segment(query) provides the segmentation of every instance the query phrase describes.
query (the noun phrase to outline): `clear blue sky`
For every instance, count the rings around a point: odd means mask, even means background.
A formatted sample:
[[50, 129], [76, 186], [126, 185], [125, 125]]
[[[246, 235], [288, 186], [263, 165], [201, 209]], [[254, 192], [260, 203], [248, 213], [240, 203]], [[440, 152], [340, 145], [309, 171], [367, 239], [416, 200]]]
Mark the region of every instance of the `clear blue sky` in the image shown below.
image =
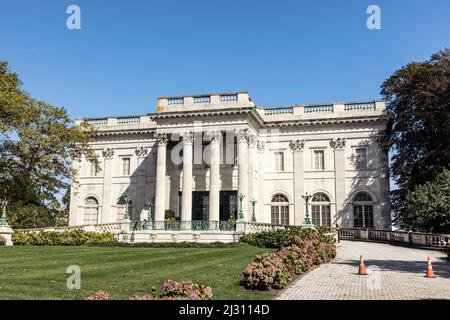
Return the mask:
[[[349, 0], [341, 1], [248, 1], [244, 0], [138, 1], [63, 1], [11, 1], [1, 0], [0, 23], [0, 59], [9, 61], [11, 69], [19, 73], [25, 88], [33, 97], [67, 108], [72, 117], [140, 114], [155, 111], [156, 96], [247, 90], [260, 106], [361, 100], [379, 98], [379, 86], [394, 70], [411, 61], [427, 59], [433, 52], [450, 45], [450, 0], [380, 1]], [[81, 7], [82, 30], [68, 30], [66, 26], [66, 7], [75, 3]], [[381, 7], [382, 30], [370, 30], [366, 28], [367, 6], [375, 3]]]

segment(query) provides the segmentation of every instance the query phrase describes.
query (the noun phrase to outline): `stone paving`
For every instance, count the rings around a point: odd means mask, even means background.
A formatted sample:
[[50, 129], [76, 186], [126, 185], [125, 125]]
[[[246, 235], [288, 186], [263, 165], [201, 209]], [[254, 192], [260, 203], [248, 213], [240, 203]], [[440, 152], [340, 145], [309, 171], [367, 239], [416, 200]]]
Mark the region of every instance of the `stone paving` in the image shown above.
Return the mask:
[[[450, 299], [450, 262], [444, 252], [433, 250], [425, 250], [371, 242], [341, 241], [341, 245], [337, 251], [337, 257], [333, 262], [319, 266], [295, 281], [275, 298], [277, 299], [290, 300], [367, 300], [372, 299], [383, 300], [406, 299]], [[432, 279], [425, 278], [426, 262], [428, 256], [430, 257], [436, 278]], [[364, 276], [357, 275], [360, 254], [363, 255], [368, 275]]]

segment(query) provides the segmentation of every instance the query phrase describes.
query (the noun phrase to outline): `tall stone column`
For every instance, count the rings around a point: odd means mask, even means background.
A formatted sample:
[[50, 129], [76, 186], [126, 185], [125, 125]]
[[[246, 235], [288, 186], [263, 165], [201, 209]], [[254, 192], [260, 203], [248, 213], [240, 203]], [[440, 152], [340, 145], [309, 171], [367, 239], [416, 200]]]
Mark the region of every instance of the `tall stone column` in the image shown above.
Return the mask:
[[334, 148], [335, 172], [335, 180], [336, 212], [336, 216], [332, 218], [332, 223], [334, 222], [339, 224], [343, 226], [351, 227], [353, 225], [349, 224], [351, 221], [350, 213], [345, 211], [345, 203], [347, 195], [346, 187], [345, 162], [345, 149], [346, 139], [344, 138], [331, 139], [330, 145]]
[[[155, 207], [154, 217], [155, 221], [164, 221], [165, 214], [166, 176], [166, 150], [168, 138], [167, 135], [168, 134], [160, 133], [156, 135], [158, 148], [157, 151], [156, 184]], [[163, 228], [162, 224], [156, 224], [155, 227], [158, 228]]]
[[[249, 222], [252, 218], [253, 212], [253, 207], [251, 203], [251, 200], [258, 198], [256, 195], [255, 178], [256, 158], [255, 154], [256, 150], [256, 146], [257, 140], [256, 135], [252, 134], [248, 136], [248, 180], [249, 180], [247, 201], [248, 215]], [[257, 214], [255, 206], [255, 219]]]
[[209, 133], [209, 137], [211, 138], [210, 147], [210, 179], [209, 202], [209, 225], [210, 229], [219, 229], [220, 211], [220, 143], [222, 136], [221, 131], [214, 131]]
[[[245, 196], [242, 202], [242, 209], [244, 217], [244, 221], [249, 221], [248, 208], [248, 196], [249, 198], [248, 189], [248, 146], [247, 135], [245, 130], [237, 130], [236, 133], [237, 139], [238, 173], [238, 198], [241, 194]], [[238, 208], [238, 217], [239, 215], [240, 208]]]
[[115, 213], [111, 212], [112, 199], [111, 198], [112, 183], [114, 156], [114, 148], [108, 148], [104, 150], [103, 149], [102, 154], [104, 158], [103, 165], [103, 195], [102, 204], [103, 204], [101, 212], [98, 213], [101, 215], [101, 220], [99, 216], [100, 223], [107, 223], [116, 221], [116, 217]]
[[294, 188], [294, 221], [290, 222], [295, 225], [302, 225], [304, 220], [304, 202], [301, 196], [304, 194], [304, 144], [304, 140], [295, 140], [290, 143], [290, 146], [293, 151], [293, 158]]
[[193, 173], [192, 175], [193, 167], [193, 148], [194, 134], [191, 132], [185, 132], [183, 135], [183, 172], [182, 195], [182, 201], [181, 222], [188, 222], [192, 220], [192, 185]]

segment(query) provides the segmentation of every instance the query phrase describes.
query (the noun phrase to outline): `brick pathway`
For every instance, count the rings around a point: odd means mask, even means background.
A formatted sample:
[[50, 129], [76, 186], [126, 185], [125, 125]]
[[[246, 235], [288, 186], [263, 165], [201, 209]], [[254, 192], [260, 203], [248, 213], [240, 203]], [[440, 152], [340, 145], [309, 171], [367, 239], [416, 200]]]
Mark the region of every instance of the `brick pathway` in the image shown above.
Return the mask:
[[[337, 258], [331, 263], [322, 265], [298, 279], [276, 297], [276, 299], [293, 300], [310, 300], [323, 299], [327, 300], [378, 299], [450, 299], [450, 262], [444, 252], [432, 250], [424, 250], [370, 242], [342, 241], [338, 251]], [[427, 256], [430, 256], [436, 278], [432, 279], [425, 278], [426, 262]], [[368, 275], [364, 276], [357, 275], [360, 254], [363, 254]]]

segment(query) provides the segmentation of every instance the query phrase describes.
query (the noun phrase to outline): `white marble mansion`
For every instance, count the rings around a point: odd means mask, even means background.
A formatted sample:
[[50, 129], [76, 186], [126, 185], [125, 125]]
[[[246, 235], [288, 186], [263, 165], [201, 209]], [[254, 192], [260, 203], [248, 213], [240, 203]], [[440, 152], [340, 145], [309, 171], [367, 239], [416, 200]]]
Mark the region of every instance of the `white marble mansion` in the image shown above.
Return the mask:
[[375, 101], [270, 107], [257, 106], [247, 92], [235, 92], [158, 98], [156, 112], [142, 115], [97, 118], [86, 119], [97, 131], [92, 147], [99, 156], [101, 171], [97, 172], [88, 159], [82, 158], [74, 161], [79, 177], [72, 187], [69, 226], [115, 223], [129, 218], [140, 229], [166, 229], [169, 222], [181, 230], [190, 228], [220, 230], [235, 219], [278, 225], [304, 225], [306, 208], [303, 196], [309, 194], [308, 211], [312, 224], [320, 226], [387, 229], [391, 227], [387, 157], [378, 147], [377, 138], [386, 125], [383, 101]]

